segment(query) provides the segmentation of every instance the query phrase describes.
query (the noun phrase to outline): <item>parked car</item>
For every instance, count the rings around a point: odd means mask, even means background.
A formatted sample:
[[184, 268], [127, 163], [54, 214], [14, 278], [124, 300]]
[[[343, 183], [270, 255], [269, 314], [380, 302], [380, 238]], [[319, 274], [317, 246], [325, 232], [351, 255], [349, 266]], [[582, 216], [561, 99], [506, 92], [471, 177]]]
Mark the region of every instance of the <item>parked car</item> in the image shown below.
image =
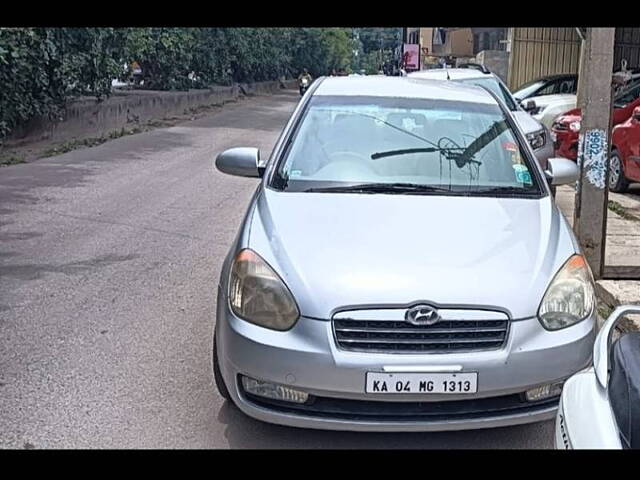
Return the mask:
[[299, 103], [266, 163], [255, 148], [234, 148], [217, 155], [216, 168], [227, 174], [262, 178], [224, 263], [219, 280], [213, 354], [214, 379], [221, 395], [245, 413], [260, 420], [291, 426], [339, 430], [418, 431], [484, 428], [554, 419], [563, 380], [589, 365], [595, 333], [595, 303], [593, 278], [570, 227], [550, 196], [550, 185], [575, 182], [579, 167], [567, 159], [550, 159], [547, 172], [540, 167], [512, 112], [489, 90], [456, 82], [428, 81], [402, 77], [371, 76], [319, 78]]
[[520, 102], [533, 97], [537, 97], [549, 95], [562, 94], [576, 94], [577, 90], [577, 80], [578, 76], [575, 74], [556, 74], [537, 78], [522, 85], [513, 92], [513, 96]]
[[593, 366], [571, 377], [566, 383], [561, 396], [560, 404], [556, 419], [555, 444], [557, 449], [640, 449], [640, 332], [632, 332], [624, 334], [618, 339], [613, 341], [615, 325], [628, 314], [640, 314], [640, 305], [623, 305], [613, 311], [598, 334], [593, 349]]
[[546, 95], [538, 97], [529, 97], [523, 104], [523, 108], [531, 115], [548, 129], [550, 130], [557, 117], [577, 107], [576, 106], [577, 96], [574, 94], [557, 94], [553, 95]]
[[[579, 134], [581, 123], [581, 109], [575, 108], [558, 117], [554, 122], [551, 129], [551, 136], [554, 143], [554, 149], [555, 155], [567, 158], [575, 161], [577, 158], [577, 153]], [[636, 106], [640, 106], [640, 80], [637, 80], [619, 95], [614, 98], [613, 106], [612, 121], [613, 126], [620, 124], [630, 117]]]
[[409, 78], [440, 80], [448, 80], [481, 86], [489, 89], [503, 101], [514, 117], [534, 150], [536, 156], [542, 167], [546, 168], [547, 161], [553, 154], [553, 147], [548, 129], [526, 112], [522, 108], [498, 76], [492, 73], [483, 66], [472, 64], [465, 64], [468, 68], [438, 69], [433, 69], [420, 71], [409, 74]]
[[631, 182], [640, 182], [640, 106], [636, 106], [634, 110], [632, 116], [624, 122], [614, 127], [612, 134], [612, 149], [610, 159], [609, 186], [610, 190], [617, 192], [625, 192]]

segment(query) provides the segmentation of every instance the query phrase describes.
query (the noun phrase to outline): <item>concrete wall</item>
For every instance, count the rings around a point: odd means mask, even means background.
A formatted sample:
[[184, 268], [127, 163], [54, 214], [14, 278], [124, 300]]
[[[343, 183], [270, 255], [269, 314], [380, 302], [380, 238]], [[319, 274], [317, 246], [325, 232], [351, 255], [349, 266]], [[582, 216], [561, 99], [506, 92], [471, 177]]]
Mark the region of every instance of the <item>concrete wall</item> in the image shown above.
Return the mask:
[[192, 108], [213, 105], [220, 105], [234, 100], [243, 95], [265, 95], [277, 93], [284, 88], [297, 88], [297, 80], [288, 80], [243, 84], [235, 84], [231, 86], [218, 86], [206, 89], [183, 91], [146, 91], [142, 90], [130, 91], [123, 90], [117, 91], [109, 98], [100, 102], [91, 97], [79, 98], [70, 103], [62, 117], [56, 120], [37, 117], [15, 131], [6, 141], [6, 146], [14, 146], [46, 139], [61, 142], [84, 137], [98, 137], [124, 127], [131, 127], [139, 123], [144, 123], [150, 120], [179, 115]]

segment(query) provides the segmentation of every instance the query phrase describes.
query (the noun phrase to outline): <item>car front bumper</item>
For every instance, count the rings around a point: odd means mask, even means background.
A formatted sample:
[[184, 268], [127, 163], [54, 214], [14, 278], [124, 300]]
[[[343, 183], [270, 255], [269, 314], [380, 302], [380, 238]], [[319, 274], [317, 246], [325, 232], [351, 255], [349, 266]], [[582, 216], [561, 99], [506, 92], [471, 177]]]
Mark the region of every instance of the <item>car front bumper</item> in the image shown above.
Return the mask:
[[569, 130], [552, 130], [555, 136], [555, 141], [553, 142], [554, 148], [554, 155], [576, 161], [577, 157], [578, 142], [579, 136], [578, 132], [573, 132]]
[[[353, 352], [338, 349], [334, 340], [331, 322], [302, 317], [291, 330], [284, 332], [273, 331], [243, 321], [232, 314], [223, 295], [218, 295], [216, 334], [220, 369], [234, 403], [247, 415], [266, 422], [305, 428], [363, 431], [436, 431], [486, 428], [535, 422], [555, 418], [559, 398], [533, 403], [517, 400], [528, 389], [567, 378], [590, 363], [594, 337], [595, 319], [590, 318], [576, 325], [557, 332], [546, 332], [536, 318], [511, 322], [507, 343], [500, 350], [439, 354], [396, 354]], [[437, 366], [462, 365], [464, 372], [478, 372], [478, 392], [470, 395], [365, 394], [365, 372], [382, 372], [385, 366], [406, 367], [406, 372], [418, 366]], [[239, 379], [241, 375], [305, 391], [319, 400], [312, 406], [293, 405], [254, 397], [244, 392]]]

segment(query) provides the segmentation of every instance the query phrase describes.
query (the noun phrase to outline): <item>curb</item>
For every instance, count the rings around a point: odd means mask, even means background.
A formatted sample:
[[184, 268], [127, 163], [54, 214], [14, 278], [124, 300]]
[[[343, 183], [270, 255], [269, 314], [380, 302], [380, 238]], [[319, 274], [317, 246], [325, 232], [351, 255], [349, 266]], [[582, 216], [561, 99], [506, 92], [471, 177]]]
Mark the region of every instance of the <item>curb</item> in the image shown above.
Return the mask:
[[[596, 282], [596, 295], [599, 300], [608, 307], [612, 309], [624, 304], [640, 305], [640, 299], [631, 301], [622, 298], [620, 293], [616, 291], [616, 285], [620, 283], [610, 280], [600, 280]], [[640, 316], [627, 316], [622, 318], [617, 328], [624, 333], [635, 331], [640, 331]]]

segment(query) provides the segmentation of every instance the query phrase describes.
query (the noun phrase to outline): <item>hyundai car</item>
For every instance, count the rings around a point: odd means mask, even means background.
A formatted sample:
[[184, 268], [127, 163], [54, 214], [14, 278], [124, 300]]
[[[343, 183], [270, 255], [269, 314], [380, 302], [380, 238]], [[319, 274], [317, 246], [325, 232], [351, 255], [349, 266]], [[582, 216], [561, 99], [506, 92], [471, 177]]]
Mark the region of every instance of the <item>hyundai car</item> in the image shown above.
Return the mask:
[[262, 421], [296, 427], [358, 431], [429, 431], [486, 428], [554, 419], [564, 380], [590, 364], [596, 317], [593, 277], [573, 233], [550, 194], [550, 186], [575, 182], [579, 171], [573, 161], [551, 158], [543, 171], [530, 145], [503, 99], [488, 89], [463, 83], [398, 77], [370, 76], [318, 78], [300, 101], [267, 159], [262, 159], [258, 148], [241, 145], [218, 154], [214, 164], [221, 173], [260, 179], [219, 275], [213, 343], [213, 373], [219, 394], [244, 413]]

